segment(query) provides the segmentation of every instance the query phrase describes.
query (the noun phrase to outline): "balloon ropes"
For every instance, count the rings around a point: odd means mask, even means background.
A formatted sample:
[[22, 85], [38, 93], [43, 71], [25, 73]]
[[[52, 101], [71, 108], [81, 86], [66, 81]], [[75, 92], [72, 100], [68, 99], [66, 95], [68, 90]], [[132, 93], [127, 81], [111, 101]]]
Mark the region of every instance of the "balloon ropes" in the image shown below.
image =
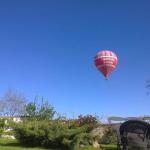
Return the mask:
[[115, 69], [118, 62], [118, 60], [117, 55], [113, 52], [109, 50], [103, 50], [98, 52], [97, 52], [95, 57], [94, 60], [95, 65], [98, 70], [104, 75], [105, 79], [109, 78], [108, 77], [114, 69]]

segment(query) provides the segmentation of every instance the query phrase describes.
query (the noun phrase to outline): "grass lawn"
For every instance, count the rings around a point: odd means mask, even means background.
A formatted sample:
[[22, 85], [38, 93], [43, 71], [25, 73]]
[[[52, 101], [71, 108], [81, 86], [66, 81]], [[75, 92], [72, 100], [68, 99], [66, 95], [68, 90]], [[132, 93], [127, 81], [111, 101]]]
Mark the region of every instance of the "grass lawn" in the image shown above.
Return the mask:
[[43, 148], [34, 148], [24, 147], [20, 146], [18, 142], [16, 140], [4, 138], [0, 138], [0, 150], [47, 150]]
[[[53, 150], [51, 149], [38, 148], [24, 147], [20, 146], [20, 145], [16, 140], [4, 138], [0, 138], [0, 150]], [[98, 149], [90, 147], [81, 148], [78, 150], [116, 150], [116, 146], [114, 145], [102, 145], [102, 149], [98, 148]]]
[[117, 149], [116, 145], [102, 145], [102, 148], [97, 148], [89, 147], [81, 148], [78, 150], [117, 150]]

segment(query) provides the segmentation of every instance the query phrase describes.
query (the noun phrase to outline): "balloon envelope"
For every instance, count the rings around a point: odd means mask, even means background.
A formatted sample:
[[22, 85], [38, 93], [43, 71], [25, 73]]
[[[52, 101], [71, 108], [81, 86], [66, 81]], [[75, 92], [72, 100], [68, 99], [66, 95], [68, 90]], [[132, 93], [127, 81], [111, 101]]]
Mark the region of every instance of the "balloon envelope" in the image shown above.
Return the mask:
[[118, 62], [118, 60], [117, 55], [113, 52], [109, 50], [104, 50], [97, 52], [97, 53], [95, 57], [94, 62], [96, 66], [97, 69], [103, 74], [106, 79], [115, 68]]

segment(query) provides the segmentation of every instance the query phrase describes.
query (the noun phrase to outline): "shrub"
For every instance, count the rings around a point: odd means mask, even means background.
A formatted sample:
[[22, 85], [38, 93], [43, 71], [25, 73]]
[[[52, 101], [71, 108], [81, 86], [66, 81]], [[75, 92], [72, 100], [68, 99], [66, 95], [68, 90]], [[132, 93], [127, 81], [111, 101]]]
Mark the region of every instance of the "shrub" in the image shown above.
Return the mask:
[[19, 123], [13, 123], [12, 127], [13, 127], [14, 134], [16, 138], [22, 145], [29, 146], [40, 146], [52, 148], [64, 148], [65, 150], [68, 149], [76, 149], [80, 144], [89, 145], [91, 138], [90, 140], [89, 128], [88, 124], [85, 124], [81, 126], [75, 125], [75, 122], [65, 123], [61, 120], [50, 120], [52, 121], [45, 120], [41, 121], [35, 120], [24, 120], [23, 122]]
[[100, 141], [102, 144], [116, 144], [117, 142], [117, 136], [115, 131], [109, 126], [109, 128], [108, 126], [104, 135]]
[[78, 116], [78, 119], [76, 121], [77, 125], [80, 126], [87, 125], [88, 127], [88, 132], [89, 132], [95, 128], [96, 126], [97, 128], [98, 122], [99, 124], [97, 117], [96, 116], [88, 115], [83, 116], [82, 115]]
[[4, 133], [5, 123], [5, 119], [0, 118], [0, 136]]

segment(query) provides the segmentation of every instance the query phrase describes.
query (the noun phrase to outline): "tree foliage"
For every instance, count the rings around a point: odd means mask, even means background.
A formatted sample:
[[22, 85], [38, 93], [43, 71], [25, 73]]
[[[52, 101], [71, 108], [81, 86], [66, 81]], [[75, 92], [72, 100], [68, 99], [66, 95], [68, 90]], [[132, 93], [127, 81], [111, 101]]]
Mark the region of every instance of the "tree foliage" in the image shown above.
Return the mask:
[[40, 103], [36, 102], [38, 101], [31, 102], [26, 105], [26, 111], [25, 115], [29, 118], [33, 119], [34, 118], [42, 120], [46, 120], [51, 119], [53, 118], [56, 112], [54, 109], [55, 108], [51, 105], [49, 103], [47, 100], [44, 100], [43, 97]]

